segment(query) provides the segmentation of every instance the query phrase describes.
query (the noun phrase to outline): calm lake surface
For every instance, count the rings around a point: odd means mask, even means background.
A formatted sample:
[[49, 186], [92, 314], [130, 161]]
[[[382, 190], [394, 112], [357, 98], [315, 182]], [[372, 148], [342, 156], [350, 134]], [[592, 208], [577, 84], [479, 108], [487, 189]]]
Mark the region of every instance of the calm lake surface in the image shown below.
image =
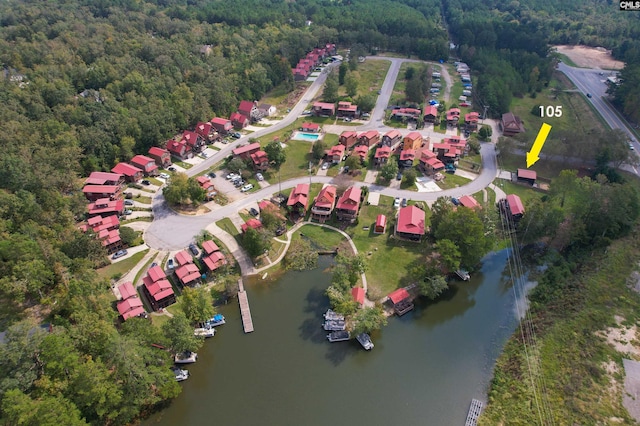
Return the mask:
[[331, 276], [323, 271], [331, 264], [331, 258], [321, 257], [319, 268], [313, 271], [288, 273], [276, 282], [249, 286], [247, 290], [255, 328], [255, 333], [244, 335], [236, 299], [220, 309], [227, 321], [199, 352], [198, 362], [188, 367], [192, 376], [182, 384], [183, 392], [168, 408], [146, 421], [146, 425], [347, 425], [463, 425], [472, 397], [485, 401], [493, 366], [505, 342], [517, 325], [513, 292], [503, 273], [508, 254], [506, 250], [486, 256], [481, 272], [473, 274], [470, 282], [455, 284], [443, 299], [431, 304], [418, 302], [415, 310], [400, 318], [391, 317], [387, 327], [371, 336], [376, 347], [367, 353], [356, 341], [329, 343], [321, 327], [322, 315], [329, 306], [324, 293]]

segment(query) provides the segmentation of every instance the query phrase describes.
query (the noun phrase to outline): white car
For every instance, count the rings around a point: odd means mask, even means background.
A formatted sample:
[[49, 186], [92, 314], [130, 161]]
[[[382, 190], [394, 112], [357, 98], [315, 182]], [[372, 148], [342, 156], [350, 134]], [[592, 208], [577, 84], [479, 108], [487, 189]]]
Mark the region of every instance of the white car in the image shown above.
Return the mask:
[[399, 208], [401, 203], [401, 199], [398, 197], [396, 197], [394, 203], [394, 208]]
[[260, 173], [256, 173], [256, 179], [259, 181], [263, 181], [264, 179], [263, 175]]
[[166, 180], [170, 179], [170, 175], [166, 173], [161, 173], [160, 172], [159, 177]]
[[322, 170], [326, 170], [328, 169], [330, 164], [328, 163], [330, 162], [326, 162], [324, 163], [323, 163], [321, 168]]
[[252, 188], [253, 190], [253, 184], [246, 184], [241, 188], [241, 192], [246, 192], [251, 190]]

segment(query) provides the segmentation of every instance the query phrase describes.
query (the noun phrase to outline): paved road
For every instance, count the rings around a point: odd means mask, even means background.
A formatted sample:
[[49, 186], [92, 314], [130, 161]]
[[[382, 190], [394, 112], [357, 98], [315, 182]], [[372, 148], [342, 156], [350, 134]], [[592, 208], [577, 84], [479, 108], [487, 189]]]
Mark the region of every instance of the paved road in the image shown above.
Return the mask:
[[[185, 247], [204, 229], [210, 224], [231, 215], [254, 204], [258, 201], [270, 197], [276, 189], [274, 185], [244, 195], [243, 198], [225, 206], [218, 207], [206, 214], [198, 216], [179, 215], [168, 208], [160, 190], [152, 203], [154, 220], [145, 233], [145, 241], [149, 246], [159, 250], [178, 250]], [[361, 182], [354, 182], [355, 185], [362, 186], [369, 185], [371, 191], [394, 197], [401, 197], [411, 200], [431, 202], [442, 196], [458, 197], [480, 191], [491, 183], [497, 175], [497, 164], [494, 143], [486, 143], [481, 146], [483, 169], [478, 178], [461, 187], [436, 192], [422, 193], [372, 185]], [[389, 101], [402, 62], [423, 62], [416, 60], [397, 58], [371, 57], [370, 60], [389, 60], [391, 64], [384, 82], [370, 121], [362, 126], [356, 127], [349, 126], [349, 130], [388, 129], [382, 122], [384, 111]], [[296, 120], [316, 95], [326, 78], [328, 71], [325, 71], [311, 86], [285, 119], [273, 126], [252, 133], [251, 137], [263, 136], [288, 126]], [[220, 151], [200, 164], [189, 169], [187, 174], [193, 176], [207, 169], [231, 153], [234, 146], [247, 140], [249, 137], [243, 137], [236, 142], [226, 146]], [[281, 189], [291, 188], [300, 183], [309, 183], [309, 176], [305, 176], [281, 182]], [[316, 183], [330, 183], [334, 178], [325, 176], [312, 176], [311, 180]], [[443, 77], [447, 71], [443, 66]], [[498, 134], [493, 132], [496, 139]]]
[[[606, 79], [610, 72], [597, 69], [574, 68], [559, 62], [558, 69], [566, 75], [583, 94], [589, 93], [593, 96], [588, 99], [612, 129], [620, 129], [624, 131], [634, 143], [636, 149], [640, 149], [640, 146], [634, 134], [627, 128], [628, 124], [615, 113], [609, 103], [605, 101], [607, 86]], [[604, 76], [599, 74], [604, 72]]]

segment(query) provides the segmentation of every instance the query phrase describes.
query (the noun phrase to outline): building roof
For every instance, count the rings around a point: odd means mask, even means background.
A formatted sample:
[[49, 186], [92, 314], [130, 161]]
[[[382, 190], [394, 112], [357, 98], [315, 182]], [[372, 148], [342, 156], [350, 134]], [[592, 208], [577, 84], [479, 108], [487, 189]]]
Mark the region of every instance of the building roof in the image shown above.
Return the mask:
[[244, 100], [242, 101], [241, 101], [238, 108], [238, 112], [248, 117], [254, 107], [254, 103], [250, 101]]
[[332, 147], [331, 148], [328, 152], [328, 155], [333, 156], [341, 156], [344, 154], [345, 150], [345, 146], [340, 144]]
[[117, 164], [111, 169], [113, 173], [117, 173], [122, 174], [126, 176], [132, 177], [138, 174], [142, 173], [142, 170], [130, 164], [121, 162]]
[[352, 296], [354, 301], [355, 301], [361, 305], [363, 305], [365, 300], [365, 292], [363, 288], [361, 287], [353, 287], [351, 291]]
[[301, 128], [306, 129], [310, 129], [314, 131], [320, 130], [318, 129], [320, 128], [319, 124], [315, 123], [304, 122], [303, 124], [302, 122]]
[[366, 138], [370, 140], [374, 139], [380, 136], [378, 131], [374, 130], [369, 130], [369, 131], [362, 133], [357, 137], [360, 138]]
[[97, 201], [88, 205], [88, 211], [89, 215], [97, 215], [105, 213], [111, 213], [115, 212], [118, 213], [124, 210], [124, 200], [116, 200], [105, 202], [103, 201], [107, 199], [101, 199]]
[[408, 292], [405, 288], [399, 288], [388, 295], [388, 297], [394, 305], [400, 302], [409, 298], [410, 296]]
[[351, 186], [345, 191], [339, 199], [336, 207], [337, 209], [346, 210], [357, 212], [359, 208], [360, 201], [361, 195], [361, 189], [355, 186]]
[[322, 208], [333, 208], [335, 204], [337, 187], [332, 185], [325, 185], [321, 190], [315, 200], [315, 206]]
[[246, 221], [246, 222], [241, 225], [241, 230], [242, 232], [246, 232], [248, 228], [258, 229], [262, 227], [263, 226], [261, 221], [257, 219], [253, 218]]
[[400, 154], [400, 160], [402, 161], [413, 160], [415, 157], [415, 152], [413, 149], [409, 149], [407, 150], [402, 150]]
[[502, 115], [502, 119], [503, 129], [508, 131], [515, 132], [524, 132], [525, 130], [520, 118], [512, 113], [509, 112]]
[[389, 158], [391, 152], [391, 148], [390, 147], [385, 145], [385, 146], [376, 149], [375, 155], [374, 158]]
[[117, 193], [119, 189], [117, 185], [85, 185], [82, 190], [84, 194], [89, 193], [112, 194]]
[[115, 173], [101, 172], [92, 172], [89, 176], [85, 182], [85, 185], [104, 185], [109, 182], [118, 182], [122, 178], [122, 174]]
[[339, 137], [341, 138], [345, 138], [356, 137], [357, 139], [358, 134], [354, 131], [343, 131], [340, 135]]
[[315, 102], [313, 105], [314, 108], [329, 109], [333, 110], [334, 108], [335, 110], [335, 104], [331, 103], [319, 102]]
[[193, 263], [193, 259], [191, 255], [184, 250], [183, 250], [179, 252], [174, 256], [176, 262], [181, 266], [188, 264]]
[[232, 151], [233, 154], [237, 156], [241, 155], [248, 152], [260, 150], [260, 144], [257, 142], [249, 144], [237, 148]]
[[193, 262], [179, 267], [176, 270], [176, 274], [181, 282], [185, 285], [194, 281], [201, 276], [200, 272], [197, 266]]
[[161, 300], [173, 294], [174, 294], [173, 290], [169, 281], [165, 279], [160, 280], [156, 282], [150, 282], [150, 280], [143, 280], [144, 284], [149, 293], [154, 300], [157, 301]]
[[130, 281], [128, 281], [118, 286], [118, 290], [121, 296], [122, 300], [129, 299], [127, 298], [133, 297], [137, 297], [137, 293], [132, 284]]
[[386, 225], [387, 219], [385, 215], [381, 214], [379, 214], [376, 219], [375, 226], [378, 227], [385, 227]]
[[130, 160], [133, 165], [142, 169], [147, 172], [150, 172], [154, 170], [159, 169], [155, 162], [155, 160], [149, 157], [142, 155], [136, 155]]
[[180, 155], [182, 155], [183, 151], [186, 150], [186, 142], [182, 140], [180, 141], [173, 140], [169, 140], [167, 143], [167, 149], [170, 153], [174, 153]]
[[250, 156], [252, 160], [255, 165], [260, 165], [269, 162], [267, 153], [265, 151], [259, 150], [250, 155]]
[[360, 157], [364, 159], [366, 156], [369, 150], [367, 146], [365, 145], [357, 145], [359, 146], [355, 147], [353, 152], [355, 155], [359, 155]]
[[421, 140], [422, 140], [422, 136], [419, 132], [415, 132], [415, 131], [408, 134], [404, 137], [404, 140], [412, 140], [412, 141], [420, 139]]
[[425, 212], [417, 207], [412, 205], [409, 206], [404, 207], [399, 210], [396, 228], [397, 232], [419, 235], [425, 235]]
[[209, 255], [220, 250], [220, 249], [215, 242], [211, 240], [207, 240], [202, 243], [202, 247], [205, 253]]
[[166, 279], [166, 276], [164, 272], [160, 266], [157, 265], [150, 268], [147, 273], [152, 282], [154, 282], [158, 281], [162, 279]]
[[506, 198], [510, 211], [512, 215], [519, 215], [524, 214], [525, 210], [522, 202], [519, 196], [514, 194], [509, 194]]
[[215, 117], [209, 122], [213, 124], [213, 125], [226, 126], [227, 126], [231, 124], [231, 121], [227, 119], [220, 117]]
[[537, 174], [534, 170], [522, 169], [518, 169], [517, 172], [517, 176], [518, 178], [536, 180], [537, 178]]
[[212, 124], [209, 122], [199, 122], [196, 126], [195, 130], [200, 136], [204, 137], [208, 137], [211, 130]]
[[474, 209], [478, 208], [481, 208], [481, 206], [476, 199], [469, 195], [465, 195], [459, 198], [459, 200], [460, 204], [465, 207]]
[[425, 116], [429, 115], [433, 115], [434, 117], [438, 115], [438, 111], [436, 106], [432, 105], [426, 105], [424, 109], [424, 111], [423, 115]]
[[212, 271], [227, 263], [225, 256], [219, 251], [218, 251], [204, 258], [204, 262], [208, 269]]
[[384, 134], [383, 138], [384, 137], [388, 137], [390, 139], [394, 139], [400, 136], [401, 136], [401, 134], [397, 129], [393, 129]]
[[309, 184], [302, 183], [297, 185], [291, 192], [287, 202], [287, 206], [293, 206], [299, 203], [306, 209], [308, 200], [309, 190]]
[[117, 309], [120, 315], [126, 320], [130, 318], [135, 317], [145, 312], [142, 301], [139, 297], [135, 296], [124, 300], [119, 301], [117, 304]]
[[169, 154], [169, 153], [170, 152], [165, 149], [158, 147], [151, 147], [148, 152], [150, 155], [154, 155], [159, 157]]
[[353, 112], [357, 111], [357, 105], [350, 102], [343, 101], [338, 103], [338, 110], [341, 111], [353, 111]]
[[238, 112], [235, 112], [230, 115], [230, 120], [233, 122], [238, 122], [243, 123], [248, 121], [249, 119], [245, 116]]
[[479, 113], [477, 112], [471, 112], [465, 115], [465, 121], [468, 122], [477, 122], [479, 119]]

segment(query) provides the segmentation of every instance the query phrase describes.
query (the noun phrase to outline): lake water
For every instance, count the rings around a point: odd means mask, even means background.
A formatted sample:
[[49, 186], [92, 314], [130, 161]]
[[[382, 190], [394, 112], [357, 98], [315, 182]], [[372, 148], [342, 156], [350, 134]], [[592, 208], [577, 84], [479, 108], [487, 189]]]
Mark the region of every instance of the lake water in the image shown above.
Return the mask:
[[415, 310], [400, 318], [392, 317], [385, 329], [371, 335], [376, 347], [367, 353], [356, 341], [329, 343], [321, 327], [322, 315], [329, 306], [324, 292], [331, 276], [323, 271], [330, 265], [331, 258], [320, 258], [320, 267], [312, 271], [288, 273], [276, 282], [251, 285], [247, 288], [255, 329], [254, 333], [244, 335], [236, 299], [220, 309], [227, 321], [199, 352], [198, 362], [188, 367], [192, 376], [182, 384], [183, 392], [168, 408], [145, 421], [145, 425], [303, 425], [307, 426], [346, 425], [463, 425], [472, 398], [485, 400], [493, 365], [505, 342], [516, 327], [513, 291], [503, 273], [507, 258], [507, 250], [486, 256], [481, 271], [473, 275], [470, 282], [454, 284], [449, 292], [436, 303], [417, 302]]

